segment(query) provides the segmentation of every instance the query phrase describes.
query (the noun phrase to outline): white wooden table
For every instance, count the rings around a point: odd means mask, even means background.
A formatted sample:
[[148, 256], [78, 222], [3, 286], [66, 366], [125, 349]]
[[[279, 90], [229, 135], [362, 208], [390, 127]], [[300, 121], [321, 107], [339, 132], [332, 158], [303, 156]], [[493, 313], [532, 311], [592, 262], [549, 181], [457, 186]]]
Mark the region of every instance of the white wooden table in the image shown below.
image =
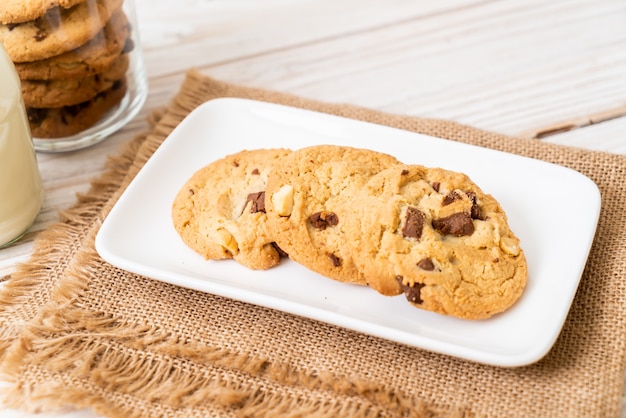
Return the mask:
[[[28, 260], [36, 234], [58, 220], [58, 211], [72, 206], [78, 193], [88, 191], [90, 180], [102, 173], [104, 161], [124, 143], [149, 127], [146, 120], [151, 111], [166, 106], [176, 93], [190, 66], [223, 80], [287, 92], [323, 101], [352, 103], [389, 112], [448, 119], [500, 133], [590, 149], [626, 154], [626, 1], [620, 0], [338, 0], [143, 0], [136, 0], [140, 35], [149, 77], [149, 96], [143, 111], [121, 131], [97, 146], [71, 153], [38, 155], [45, 186], [45, 204], [30, 233], [12, 247], [0, 251], [0, 277], [10, 274], [19, 262]], [[32, 417], [20, 411], [0, 410], [1, 417]], [[94, 416], [90, 411], [80, 411], [59, 416], [78, 418]]]

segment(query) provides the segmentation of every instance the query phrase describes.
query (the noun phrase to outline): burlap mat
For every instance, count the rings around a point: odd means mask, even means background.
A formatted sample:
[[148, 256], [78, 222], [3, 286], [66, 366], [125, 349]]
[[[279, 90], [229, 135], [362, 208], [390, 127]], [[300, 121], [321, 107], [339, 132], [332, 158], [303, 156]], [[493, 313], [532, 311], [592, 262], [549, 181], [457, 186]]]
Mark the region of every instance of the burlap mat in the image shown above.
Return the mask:
[[[405, 416], [428, 417], [435, 416], [606, 417], [619, 415], [626, 348], [626, 157], [551, 145], [534, 140], [515, 139], [443, 121], [392, 115], [347, 105], [325, 104], [274, 92], [222, 83], [190, 70], [178, 96], [156, 121], [152, 132], [135, 140], [111, 160], [107, 171], [65, 216], [64, 221], [39, 235], [33, 258], [15, 273], [0, 295], [1, 369], [12, 384], [4, 400], [13, 407], [50, 410], [64, 405], [91, 407], [103, 415], [115, 417], [342, 416], [379, 417]], [[122, 190], [167, 135], [193, 109], [205, 100], [224, 96], [245, 97], [313, 109], [520, 154], [568, 166], [592, 178], [601, 189], [603, 206], [596, 238], [577, 296], [557, 344], [543, 360], [531, 366], [509, 369], [486, 366], [420, 350], [283, 313], [169, 285], [122, 271], [103, 262], [94, 250], [94, 235]], [[573, 194], [571, 209], [576, 210], [577, 197]]]

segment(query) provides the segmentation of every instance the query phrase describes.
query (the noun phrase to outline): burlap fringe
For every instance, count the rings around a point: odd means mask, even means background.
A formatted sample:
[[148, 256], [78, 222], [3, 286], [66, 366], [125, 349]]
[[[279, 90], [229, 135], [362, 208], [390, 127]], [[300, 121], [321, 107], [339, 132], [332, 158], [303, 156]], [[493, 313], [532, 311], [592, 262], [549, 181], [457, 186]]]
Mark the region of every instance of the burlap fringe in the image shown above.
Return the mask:
[[[31, 341], [29, 345], [15, 344], [8, 350], [3, 366], [10, 375], [19, 375], [25, 359], [34, 355], [52, 374], [61, 374], [88, 382], [88, 386], [110, 393], [119, 393], [168, 407], [173, 413], [180, 409], [211, 407], [219, 406], [229, 415], [251, 417], [420, 417], [461, 417], [466, 416], [460, 409], [436, 407], [427, 404], [415, 396], [400, 394], [362, 382], [357, 382], [331, 375], [308, 375], [281, 364], [271, 364], [264, 360], [219, 349], [185, 343], [152, 327], [123, 323], [112, 317], [95, 317], [93, 313], [80, 309], [69, 309], [60, 316], [54, 311], [43, 312], [42, 326], [31, 326], [20, 341]], [[29, 407], [39, 410], [58, 406], [63, 401], [80, 407], [89, 406], [103, 409], [100, 413], [113, 417], [141, 417], [141, 412], [127, 409], [105, 398], [94, 403], [90, 393], [68, 395], [63, 387], [51, 400], [47, 388], [28, 388]], [[24, 387], [7, 394], [6, 400], [13, 406], [20, 406]]]

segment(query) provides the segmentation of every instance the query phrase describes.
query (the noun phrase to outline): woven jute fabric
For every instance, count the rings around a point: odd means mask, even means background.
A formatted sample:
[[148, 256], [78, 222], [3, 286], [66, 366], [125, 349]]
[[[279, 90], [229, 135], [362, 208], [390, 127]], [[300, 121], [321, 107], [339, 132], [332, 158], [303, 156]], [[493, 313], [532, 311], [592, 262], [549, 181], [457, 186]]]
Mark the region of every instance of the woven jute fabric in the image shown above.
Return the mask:
[[[352, 417], [610, 417], [619, 415], [626, 349], [626, 157], [507, 137], [446, 121], [387, 114], [350, 105], [322, 103], [280, 93], [220, 82], [191, 69], [172, 103], [154, 118], [153, 129], [125, 146], [118, 155], [111, 157], [106, 171], [63, 217], [62, 221], [38, 235], [33, 255], [6, 283], [0, 295], [0, 369], [10, 384], [3, 395], [7, 405], [32, 410], [52, 410], [65, 407], [92, 407], [97, 413], [113, 417], [258, 417], [291, 416]], [[515, 368], [502, 368], [483, 365], [417, 349], [282, 312], [170, 285], [120, 270], [104, 262], [95, 251], [94, 240], [101, 223], [129, 182], [169, 133], [191, 110], [209, 99], [230, 96], [280, 103], [390, 126], [531, 157], [570, 167], [590, 177], [602, 191], [602, 207], [597, 233], [580, 286], [560, 336], [548, 355], [533, 365]], [[570, 210], [576, 211], [578, 196], [572, 194]]]

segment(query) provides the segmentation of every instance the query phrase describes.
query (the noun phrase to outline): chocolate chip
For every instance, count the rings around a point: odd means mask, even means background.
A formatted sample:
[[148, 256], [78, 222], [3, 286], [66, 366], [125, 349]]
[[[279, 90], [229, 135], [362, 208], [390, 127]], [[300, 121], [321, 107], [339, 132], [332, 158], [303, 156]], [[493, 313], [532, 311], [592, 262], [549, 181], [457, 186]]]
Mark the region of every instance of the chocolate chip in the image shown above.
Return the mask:
[[403, 228], [402, 233], [405, 238], [414, 238], [418, 240], [421, 238], [423, 230], [425, 215], [416, 208], [414, 207], [408, 207], [407, 209], [405, 223]]
[[62, 108], [59, 113], [60, 113], [61, 120], [63, 124], [68, 125], [69, 125], [77, 113], [76, 111], [75, 113], [75, 108], [71, 106], [67, 106], [69, 107]]
[[44, 40], [48, 37], [48, 34], [46, 30], [44, 29], [38, 29], [34, 36], [34, 38], [36, 42], [40, 42]]
[[405, 285], [403, 282], [403, 276], [396, 276], [396, 280], [397, 280], [407, 300], [412, 303], [419, 304], [423, 303], [423, 300], [421, 298], [421, 290], [425, 285], [421, 283], [414, 283], [413, 286]]
[[484, 220], [484, 219], [481, 213], [480, 208], [477, 201], [477, 197], [475, 193], [471, 191], [467, 191], [466, 193], [469, 198], [471, 199], [472, 203], [472, 205], [470, 213], [472, 219]]
[[50, 12], [45, 15], [39, 18], [34, 21], [34, 25], [37, 30], [34, 36], [35, 41], [40, 42], [46, 39], [49, 35], [49, 29], [57, 27], [60, 21], [60, 17]]
[[331, 212], [324, 211], [320, 211], [310, 215], [309, 220], [312, 226], [318, 229], [323, 230], [328, 226], [334, 226], [338, 224], [338, 217], [335, 213]]
[[275, 249], [279, 255], [279, 256], [285, 258], [283, 257], [288, 257], [288, 254], [275, 243], [277, 242], [272, 242], [271, 244]]
[[239, 163], [236, 159], [235, 161], [234, 159], [233, 164], [235, 167], [239, 167]]
[[448, 234], [456, 236], [468, 236], [473, 234], [474, 230], [473, 222], [470, 214], [463, 212], [458, 212], [447, 217], [433, 220], [432, 223], [433, 228], [443, 234]]
[[257, 168], [256, 168], [250, 173], [253, 175], [259, 175], [260, 173], [259, 169]]
[[265, 191], [260, 191], [262, 192], [251, 193], [247, 195], [246, 204], [248, 201], [252, 202], [250, 212], [253, 213], [261, 212], [265, 213]]
[[462, 196], [455, 191], [453, 190], [445, 196], [442, 202], [442, 205], [445, 206], [462, 199]]
[[189, 188], [188, 191], [189, 196], [191, 196], [195, 195], [195, 190], [193, 188]]
[[433, 261], [429, 258], [424, 258], [418, 262], [417, 266], [423, 270], [428, 271], [433, 271], [435, 267]]
[[401, 175], [407, 175], [409, 174], [409, 170], [408, 169], [404, 169], [401, 171]]
[[338, 267], [341, 266], [341, 259], [335, 255], [334, 254], [330, 254], [328, 255], [332, 262], [334, 267]]
[[60, 113], [61, 119], [64, 124], [70, 124], [71, 122], [79, 113], [90, 105], [90, 101], [86, 101], [75, 105], [69, 106], [64, 107], [60, 109]]
[[29, 122], [34, 125], [39, 125], [46, 118], [48, 113], [47, 109], [39, 108], [28, 108], [26, 109]]
[[432, 184], [432, 188], [437, 192], [439, 192], [440, 188], [440, 182], [435, 182]]
[[20, 25], [19, 24], [9, 23], [10, 24], [6, 24], [6, 28], [7, 27], [9, 31], [11, 31], [16, 28], [16, 27]]

